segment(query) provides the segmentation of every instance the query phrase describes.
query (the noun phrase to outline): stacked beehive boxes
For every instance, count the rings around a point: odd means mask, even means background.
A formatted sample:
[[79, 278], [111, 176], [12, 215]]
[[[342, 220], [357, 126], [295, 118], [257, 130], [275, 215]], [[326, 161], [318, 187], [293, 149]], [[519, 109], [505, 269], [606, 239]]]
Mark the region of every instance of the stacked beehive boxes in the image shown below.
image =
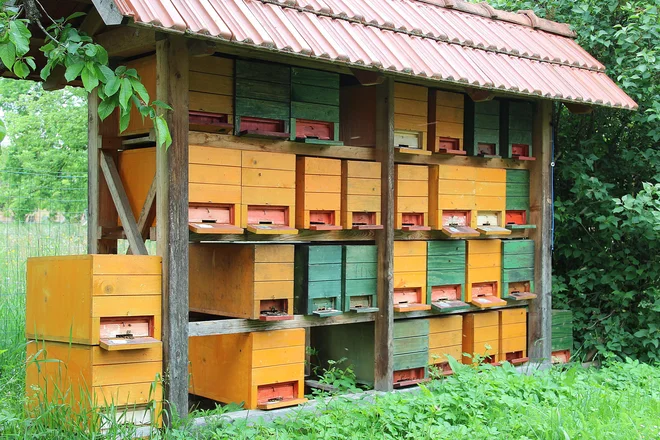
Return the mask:
[[324, 317], [334, 316], [342, 313], [341, 308], [342, 280], [342, 247], [337, 245], [329, 246], [297, 246], [295, 260], [295, 278], [296, 282], [295, 289], [295, 310], [297, 314], [314, 315]]
[[573, 348], [573, 318], [571, 310], [552, 310], [552, 337], [551, 341], [552, 359], [552, 363], [566, 363], [570, 361], [571, 355]]
[[506, 158], [511, 158], [519, 160], [534, 160], [532, 152], [532, 140], [534, 109], [533, 104], [529, 102], [515, 101], [502, 101], [501, 108], [502, 121], [501, 124], [501, 142], [502, 156]]
[[[111, 407], [117, 408], [118, 413], [125, 413], [124, 420], [138, 424], [160, 423], [161, 380], [162, 368], [161, 325], [161, 257], [102, 255], [32, 258], [28, 260], [26, 321], [26, 337], [31, 341], [27, 347], [26, 393], [31, 407], [38, 402], [71, 405], [75, 410], [86, 411], [98, 409], [97, 415], [103, 420], [103, 414]], [[99, 420], [89, 420], [94, 426]]]
[[296, 226], [301, 229], [324, 230], [342, 229], [340, 224], [341, 210], [342, 169], [341, 160], [305, 157], [297, 157], [296, 204]]
[[425, 87], [399, 83], [395, 83], [394, 90], [394, 146], [399, 148], [400, 152], [410, 152], [420, 154], [432, 154], [427, 149], [428, 117], [428, 89]]
[[360, 313], [374, 312], [378, 310], [377, 299], [377, 247], [372, 245], [344, 245], [342, 249], [342, 311], [347, 312], [352, 311]]
[[273, 409], [305, 402], [304, 393], [305, 329], [292, 329], [286, 330], [257, 332], [198, 337], [190, 337], [189, 342], [189, 357], [191, 378], [189, 388], [191, 393], [213, 399], [225, 403], [237, 403], [244, 402], [244, 409]]
[[506, 170], [502, 169], [484, 168], [477, 168], [475, 173], [476, 179], [475, 190], [476, 188], [476, 195], [477, 223], [476, 228], [482, 235], [510, 235], [512, 232], [504, 227], [504, 223], [506, 206]]
[[429, 241], [427, 257], [427, 303], [432, 305], [433, 310], [446, 311], [464, 309], [470, 306], [465, 302], [466, 266], [466, 242], [462, 241]]
[[431, 165], [429, 179], [429, 215], [431, 227], [436, 230], [441, 230], [443, 234], [451, 238], [461, 238], [476, 237], [481, 234], [473, 228], [476, 224], [476, 177], [477, 169], [473, 167], [441, 165]]
[[429, 96], [429, 118], [430, 122], [429, 127], [429, 151], [439, 153], [465, 155], [464, 142], [464, 105], [465, 98], [463, 94], [447, 92], [438, 90], [431, 90]]
[[447, 356], [451, 356], [459, 362], [462, 362], [462, 358], [463, 348], [462, 344], [463, 330], [463, 317], [459, 315], [454, 316], [438, 317], [429, 318], [429, 365], [436, 367], [441, 374], [448, 374], [452, 372], [447, 360]]
[[473, 156], [479, 156], [489, 158], [496, 158], [500, 156], [500, 102], [497, 100], [482, 102], [475, 102], [469, 99], [465, 99], [465, 134], [464, 138], [465, 146], [468, 155]]
[[341, 206], [342, 226], [346, 229], [382, 229], [381, 220], [381, 170], [380, 163], [374, 162], [367, 162], [344, 160], [342, 164], [342, 189]]
[[395, 220], [395, 229], [410, 230], [431, 230], [428, 226], [429, 198], [429, 170], [427, 166], [420, 166], [395, 164], [395, 183], [394, 198]]
[[268, 321], [275, 320], [291, 319], [293, 312], [294, 280], [294, 245], [191, 244], [189, 254], [190, 285], [189, 290], [189, 306], [192, 311], [216, 315]]
[[[462, 346], [463, 352], [471, 356], [475, 356], [483, 357], [485, 362], [492, 363], [498, 361], [500, 350], [499, 312], [495, 311], [480, 313], [470, 313], [463, 315], [463, 333]], [[477, 360], [473, 357], [463, 357], [463, 363], [467, 364], [471, 364]]]
[[537, 298], [534, 292], [534, 272], [535, 244], [533, 240], [502, 241], [502, 297], [520, 300], [525, 300]]
[[467, 246], [466, 301], [481, 308], [485, 308], [506, 305], [506, 301], [501, 299], [501, 240], [492, 239], [494, 240], [467, 240]]
[[530, 214], [529, 205], [530, 207], [529, 190], [529, 170], [516, 170], [508, 169], [506, 172], [506, 214], [505, 223], [507, 228], [512, 230], [529, 229], [533, 229], [536, 227], [531, 224]]
[[499, 329], [500, 353], [498, 359], [500, 361], [507, 361], [513, 364], [519, 364], [527, 361], [527, 311], [523, 308], [514, 308], [516, 309], [502, 310], [498, 311], [500, 322]]
[[309, 143], [339, 145], [343, 144], [339, 140], [339, 124], [340, 120], [339, 101], [339, 95], [340, 75], [335, 73], [321, 71], [297, 67], [293, 67], [291, 71], [291, 139]]
[[426, 272], [427, 268], [427, 243], [423, 241], [396, 241], [394, 244], [394, 292], [393, 294], [394, 310], [398, 312], [404, 312], [426, 310], [430, 310], [431, 306], [427, 304], [426, 286], [427, 280]]

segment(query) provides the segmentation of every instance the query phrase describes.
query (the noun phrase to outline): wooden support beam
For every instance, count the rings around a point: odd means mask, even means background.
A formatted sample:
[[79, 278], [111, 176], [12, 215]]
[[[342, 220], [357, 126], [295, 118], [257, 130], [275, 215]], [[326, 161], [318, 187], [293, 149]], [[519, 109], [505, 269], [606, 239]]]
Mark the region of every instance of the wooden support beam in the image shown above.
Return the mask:
[[[150, 228], [156, 217], [156, 207], [155, 200], [156, 202], [157, 182], [155, 177], [154, 177], [138, 219], [137, 228], [143, 240], [149, 239], [150, 233]], [[130, 244], [127, 250], [127, 254], [134, 254]]]
[[105, 25], [100, 15], [98, 10], [94, 7], [92, 7], [85, 17], [78, 30], [82, 32], [93, 38]]
[[156, 34], [154, 30], [145, 28], [122, 26], [100, 34], [95, 37], [95, 42], [106, 48], [110, 57], [119, 57], [123, 58], [141, 55], [155, 50], [156, 38]]
[[571, 113], [576, 114], [590, 114], [593, 112], [594, 108], [593, 106], [585, 105], [584, 104], [572, 103], [565, 102], [564, 105]]
[[381, 72], [371, 70], [367, 70], [351, 68], [351, 72], [359, 82], [362, 86], [369, 86], [381, 84], [385, 81], [385, 75]]
[[168, 35], [159, 40], [156, 45], [157, 63], [157, 98], [169, 104], [174, 110], [165, 112], [173, 143], [168, 149], [157, 147], [157, 209], [157, 241], [158, 253], [163, 259], [163, 370], [168, 379], [165, 389], [165, 423], [172, 421], [172, 412], [176, 411], [181, 418], [188, 414], [188, 314], [189, 310], [188, 291], [189, 280], [188, 239], [188, 182], [189, 122], [188, 118], [189, 100], [188, 92], [189, 72], [189, 58], [187, 42], [183, 36]]
[[552, 254], [551, 249], [552, 232], [552, 192], [551, 165], [553, 161], [551, 144], [552, 140], [552, 101], [539, 101], [536, 105], [533, 132], [533, 150], [537, 158], [533, 163], [530, 173], [530, 206], [531, 222], [538, 227], [530, 232], [530, 238], [535, 239], [535, 287], [538, 298], [530, 302], [529, 315], [528, 343], [530, 360], [534, 362], [545, 363], [550, 362], [551, 352], [552, 269], [551, 264]]
[[119, 174], [115, 161], [109, 152], [102, 151], [101, 160], [101, 168], [123, 226], [129, 245], [137, 255], [149, 255], [130, 207], [130, 203]]
[[118, 9], [116, 5], [114, 0], [92, 0], [95, 8], [98, 12], [106, 25], [110, 26], [123, 24], [125, 21], [125, 19]]
[[381, 164], [381, 211], [383, 230], [376, 231], [376, 243], [378, 247], [378, 311], [375, 317], [375, 389], [381, 391], [391, 391], [393, 387], [393, 291], [394, 287], [393, 278], [394, 230], [394, 80], [388, 76], [381, 84], [377, 85], [376, 122], [376, 147], [377, 155]]

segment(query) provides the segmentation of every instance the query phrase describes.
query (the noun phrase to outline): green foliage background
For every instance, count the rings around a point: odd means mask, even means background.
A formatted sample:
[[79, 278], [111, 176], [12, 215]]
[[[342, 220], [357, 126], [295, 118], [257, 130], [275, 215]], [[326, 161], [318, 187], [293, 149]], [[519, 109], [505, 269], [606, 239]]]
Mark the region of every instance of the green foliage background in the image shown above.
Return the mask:
[[660, 29], [659, 0], [580, 0], [576, 1], [554, 0], [537, 1], [491, 0], [493, 6], [510, 10], [533, 9], [540, 16], [571, 24], [578, 35], [577, 42], [608, 67], [608, 73], [640, 106], [638, 113], [598, 108], [590, 115], [571, 115], [562, 106], [555, 113], [556, 140], [555, 147], [555, 224], [556, 228], [553, 264], [554, 280], [553, 307], [574, 310], [576, 342], [589, 358], [597, 354], [638, 358], [644, 361], [660, 361], [660, 49]]

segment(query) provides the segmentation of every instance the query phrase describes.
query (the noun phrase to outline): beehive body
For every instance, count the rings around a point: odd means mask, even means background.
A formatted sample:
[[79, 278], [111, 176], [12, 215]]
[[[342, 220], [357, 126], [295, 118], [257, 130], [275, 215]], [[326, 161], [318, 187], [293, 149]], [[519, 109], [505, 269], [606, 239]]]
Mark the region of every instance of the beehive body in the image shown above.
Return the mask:
[[395, 222], [395, 229], [401, 229], [408, 226], [417, 227], [428, 227], [429, 195], [428, 180], [429, 182], [429, 168], [425, 166], [395, 164], [395, 192], [394, 196]]
[[248, 333], [194, 337], [189, 338], [190, 382], [189, 389], [190, 393], [205, 397], [225, 403], [244, 403], [244, 409], [254, 409], [269, 403], [263, 399], [281, 398], [276, 406], [289, 406], [304, 402], [305, 329], [291, 329]]
[[426, 87], [400, 83], [395, 83], [394, 90], [394, 141], [395, 147], [401, 147], [416, 150], [426, 150], [427, 143], [428, 123], [428, 90]]
[[516, 364], [526, 361], [527, 355], [527, 310], [524, 308], [515, 308], [517, 309], [502, 310], [498, 312], [500, 316], [500, 348], [499, 361], [508, 361]]
[[465, 131], [464, 136], [466, 153], [471, 156], [477, 156], [481, 155], [486, 156], [495, 157], [500, 155], [500, 102], [497, 100], [482, 102], [475, 102], [470, 99], [465, 99]]
[[457, 154], [464, 154], [464, 102], [465, 98], [463, 94], [433, 90], [430, 94], [429, 108], [433, 113], [429, 115], [432, 122], [436, 122], [429, 125], [429, 150], [435, 152]]
[[506, 171], [506, 222], [507, 226], [515, 229], [520, 226], [528, 225], [531, 221], [529, 208], [530, 204], [529, 170], [509, 170]]
[[[479, 228], [483, 226], [488, 226], [500, 228], [504, 226], [506, 203], [506, 169], [477, 168], [476, 173], [476, 198], [477, 222], [476, 226], [477, 230], [487, 230], [487, 228]], [[509, 231], [499, 231], [500, 234], [504, 233]]]
[[296, 227], [300, 229], [340, 227], [341, 217], [341, 160], [305, 157], [297, 157], [296, 174], [297, 178], [296, 185]]
[[[467, 247], [466, 302], [469, 302], [479, 307], [490, 307], [498, 305], [504, 305], [505, 301], [496, 301], [496, 298], [501, 298], [501, 240], [467, 240]], [[482, 299], [481, 294], [487, 295]]]
[[295, 276], [296, 280], [295, 293], [295, 313], [300, 314], [326, 316], [333, 316], [341, 313], [342, 273], [342, 247], [337, 245], [330, 246], [300, 246], [296, 247], [295, 266]]
[[344, 160], [342, 164], [342, 185], [341, 206], [342, 226], [346, 229], [351, 229], [356, 225], [362, 225], [366, 226], [381, 225], [381, 172], [380, 163]]
[[[499, 330], [499, 314], [496, 310], [491, 312], [475, 313], [471, 313], [463, 315], [463, 339], [462, 348], [464, 353], [481, 356], [489, 358], [486, 362], [496, 362], [500, 353]], [[473, 359], [464, 356], [463, 363], [468, 364], [472, 363]]]
[[[427, 279], [427, 243], [423, 241], [396, 241], [394, 245], [394, 296], [395, 310], [402, 311], [426, 310], [430, 309], [430, 305], [426, 305], [427, 299], [427, 293], [426, 289]], [[407, 301], [407, 304], [401, 304], [400, 301]]]
[[459, 362], [462, 362], [462, 351], [463, 317], [459, 315], [454, 316], [438, 317], [429, 318], [429, 365], [435, 365], [441, 370], [447, 370], [447, 366], [442, 364], [447, 363], [447, 355], [451, 356]]
[[552, 310], [552, 334], [551, 345], [553, 359], [551, 360], [554, 362], [569, 362], [573, 348], [573, 318], [571, 310]]
[[441, 164], [430, 166], [429, 183], [429, 210], [430, 226], [436, 230], [441, 230], [447, 235], [453, 238], [461, 238], [480, 235], [474, 229], [477, 223], [476, 209], [477, 205], [476, 181], [477, 177], [477, 167], [455, 166]]
[[502, 298], [508, 298], [511, 291], [534, 293], [534, 272], [535, 244], [533, 240], [502, 241]]
[[352, 308], [356, 311], [373, 311], [377, 310], [377, 247], [372, 245], [347, 245], [342, 247], [342, 311], [349, 312]]
[[467, 307], [469, 305], [458, 303], [465, 301], [466, 267], [466, 241], [428, 241], [427, 246], [427, 303], [439, 310], [448, 310]]
[[150, 317], [153, 323], [152, 336], [160, 341], [161, 327], [161, 257], [116, 255], [83, 255], [75, 256], [29, 258], [27, 276], [26, 338], [31, 339], [68, 342], [76, 344], [99, 345], [102, 318]]
[[293, 67], [291, 71], [291, 91], [292, 95], [291, 108], [291, 140], [300, 140], [313, 143], [334, 144], [339, 144], [339, 132], [340, 112], [339, 105], [340, 97], [339, 90], [340, 74], [297, 67]]
[[534, 105], [530, 102], [514, 101], [509, 101], [502, 102], [501, 109], [502, 118], [501, 127], [501, 142], [502, 156], [506, 158], [517, 158], [525, 160], [533, 157], [532, 143], [533, 131]]
[[223, 244], [219, 245], [199, 244], [190, 244], [190, 310], [210, 314], [251, 319], [260, 319], [264, 311], [274, 307], [281, 313], [291, 315], [293, 311], [294, 267], [294, 245], [241, 245]]

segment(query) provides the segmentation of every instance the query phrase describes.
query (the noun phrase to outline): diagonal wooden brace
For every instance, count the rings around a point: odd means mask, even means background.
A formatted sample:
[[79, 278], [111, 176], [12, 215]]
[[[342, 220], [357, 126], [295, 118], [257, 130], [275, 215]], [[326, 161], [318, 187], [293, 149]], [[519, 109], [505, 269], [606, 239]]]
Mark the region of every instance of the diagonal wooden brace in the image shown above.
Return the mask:
[[[155, 175], [143, 206], [138, 219], [137, 227], [142, 237], [143, 241], [149, 238], [150, 234], [150, 228], [153, 223], [156, 216], [156, 206], [155, 202], [157, 185]], [[133, 251], [130, 245], [127, 250], [127, 255], [133, 254]]]
[[105, 151], [101, 151], [101, 161], [100, 165], [116, 208], [122, 223], [123, 228], [130, 247], [133, 249], [133, 253], [139, 255], [148, 255], [148, 253], [137, 224], [131, 210], [129, 202], [115, 163], [111, 155]]

